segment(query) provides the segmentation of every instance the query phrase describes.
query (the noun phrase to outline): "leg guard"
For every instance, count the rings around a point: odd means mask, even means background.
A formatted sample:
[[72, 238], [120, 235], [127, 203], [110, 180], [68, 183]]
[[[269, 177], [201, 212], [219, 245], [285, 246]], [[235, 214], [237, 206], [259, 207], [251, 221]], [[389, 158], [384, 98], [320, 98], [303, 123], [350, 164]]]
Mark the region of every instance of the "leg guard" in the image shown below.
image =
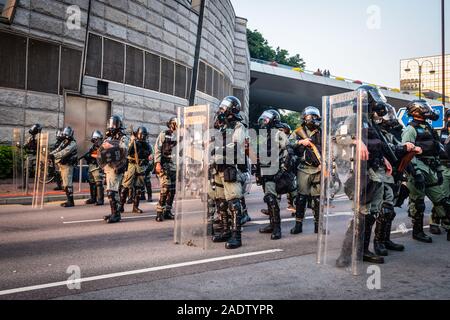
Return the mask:
[[226, 244], [226, 249], [236, 249], [242, 246], [241, 235], [241, 230], [242, 226], [241, 224], [242, 214], [241, 199], [235, 199], [228, 202], [229, 210], [231, 213], [232, 226], [231, 229], [232, 230], [231, 237]]
[[104, 205], [104, 187], [103, 182], [97, 182], [96, 185], [96, 197], [97, 195], [96, 204], [97, 206], [101, 206]]
[[122, 190], [120, 192], [120, 202], [119, 209], [120, 213], [123, 213], [124, 211], [124, 206], [127, 200], [127, 198], [129, 195], [129, 189], [127, 188], [122, 188]]
[[245, 199], [245, 197], [242, 197], [240, 201], [241, 201], [242, 213], [241, 225], [245, 225], [246, 223], [251, 221], [251, 217], [249, 216]]
[[390, 236], [391, 238], [391, 234], [392, 224], [396, 216], [395, 209], [391, 206], [386, 206], [385, 212], [386, 218], [385, 239], [385, 248], [392, 251], [396, 251], [400, 252], [405, 250], [405, 248], [403, 245], [397, 244], [391, 241]]
[[221, 233], [218, 235], [214, 235], [212, 239], [213, 242], [218, 243], [225, 242], [229, 240], [231, 236], [230, 226], [230, 222], [228, 212], [228, 205], [227, 201], [223, 199], [218, 199], [220, 200], [217, 200], [218, 205], [217, 209], [221, 218], [220, 222], [221, 224]]
[[259, 232], [264, 234], [271, 233], [274, 231], [274, 225], [272, 208], [274, 208], [277, 203], [277, 199], [275, 195], [269, 194], [264, 197], [264, 201], [268, 206], [268, 211], [270, 219], [270, 221], [269, 225], [260, 229]]
[[376, 216], [372, 214], [369, 214], [365, 216], [364, 222], [364, 247], [363, 260], [366, 262], [378, 264], [383, 264], [384, 262], [384, 258], [373, 253], [369, 250], [369, 248], [371, 237], [373, 225], [375, 224], [376, 220]]
[[374, 247], [375, 253], [379, 256], [388, 256], [388, 252], [386, 248], [385, 247], [385, 242], [387, 222], [387, 216], [388, 212], [386, 207], [383, 207], [381, 212], [378, 217], [376, 221], [375, 233], [374, 238]]
[[432, 238], [425, 234], [423, 230], [423, 224], [424, 214], [426, 207], [425, 203], [423, 199], [419, 200], [418, 200], [414, 203], [415, 205], [416, 213], [414, 217], [413, 218], [413, 239], [424, 243], [432, 243]]
[[314, 218], [314, 233], [317, 234], [318, 234], [319, 228], [320, 210], [320, 197], [312, 197], [312, 203]]
[[66, 208], [73, 207], [74, 207], [75, 203], [74, 205], [73, 191], [73, 187], [65, 187], [64, 189], [66, 196], [67, 200], [66, 202], [61, 204], [61, 206]]
[[90, 195], [90, 199], [86, 200], [85, 203], [85, 204], [89, 205], [97, 203], [96, 202], [96, 192], [97, 194], [96, 188], [96, 184], [94, 183], [89, 182]]
[[117, 223], [121, 221], [121, 214], [119, 210], [118, 196], [117, 192], [111, 191], [108, 192], [108, 197], [110, 204], [111, 211], [111, 215], [107, 216], [105, 216], [105, 221], [110, 224], [113, 223]]
[[306, 209], [308, 198], [308, 196], [298, 194], [296, 200], [296, 211], [295, 215], [296, 217], [296, 221], [295, 225], [293, 229], [291, 229], [291, 234], [299, 234], [303, 232], [303, 221], [305, 217]]
[[131, 212], [141, 214], [144, 212], [139, 208], [139, 206], [141, 198], [142, 189], [140, 188], [135, 188], [135, 194], [133, 204], [133, 211]]

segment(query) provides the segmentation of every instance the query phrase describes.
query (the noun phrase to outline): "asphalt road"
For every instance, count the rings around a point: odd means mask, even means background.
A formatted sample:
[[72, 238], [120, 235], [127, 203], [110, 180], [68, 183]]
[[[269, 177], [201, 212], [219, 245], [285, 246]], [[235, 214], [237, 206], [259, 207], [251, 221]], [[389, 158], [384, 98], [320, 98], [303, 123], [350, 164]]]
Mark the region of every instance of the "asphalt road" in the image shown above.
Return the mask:
[[[420, 244], [412, 241], [404, 229], [411, 226], [404, 209], [398, 210], [396, 240], [407, 245], [407, 252], [394, 254], [386, 259], [388, 263], [381, 268], [382, 289], [373, 291], [367, 288], [367, 265], [360, 276], [351, 276], [346, 270], [338, 270], [330, 265], [316, 265], [317, 236], [313, 234], [313, 224], [310, 213], [302, 235], [294, 236], [288, 233], [294, 222], [290, 212], [283, 209], [283, 240], [271, 242], [270, 235], [259, 234], [258, 229], [267, 222], [267, 217], [258, 212], [264, 207], [261, 189], [254, 187], [247, 201], [253, 221], [245, 227], [243, 235], [243, 248], [231, 251], [225, 250], [223, 244], [206, 243], [208, 248], [204, 250], [200, 241], [188, 241], [191, 234], [183, 236], [182, 244], [174, 245], [174, 221], [155, 222], [155, 204], [143, 203], [144, 215], [124, 214], [123, 222], [113, 225], [104, 224], [101, 217], [109, 211], [109, 206], [99, 207], [84, 206], [80, 201], [75, 208], [63, 209], [56, 203], [47, 205], [44, 210], [34, 210], [27, 206], [0, 206], [0, 299], [236, 299], [309, 299], [346, 298], [355, 299], [395, 297], [399, 299], [421, 297], [437, 299], [450, 297], [450, 256], [445, 235], [435, 237], [435, 243], [431, 245]], [[330, 225], [331, 230], [344, 230], [348, 221], [349, 203], [340, 197], [334, 204], [333, 212], [336, 216]], [[193, 202], [186, 206], [192, 216], [199, 218], [200, 202]], [[341, 238], [330, 237], [330, 252], [341, 243]], [[80, 275], [82, 283], [76, 284], [66, 282]], [[282, 209], [286, 207], [286, 200], [282, 199]]]

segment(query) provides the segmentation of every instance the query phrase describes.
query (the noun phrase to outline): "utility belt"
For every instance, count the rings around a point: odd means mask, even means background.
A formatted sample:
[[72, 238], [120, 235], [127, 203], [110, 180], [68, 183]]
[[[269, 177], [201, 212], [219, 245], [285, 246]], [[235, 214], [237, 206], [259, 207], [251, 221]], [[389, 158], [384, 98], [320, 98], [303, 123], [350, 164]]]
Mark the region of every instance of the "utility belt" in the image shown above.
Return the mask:
[[138, 160], [137, 164], [136, 161], [133, 157], [128, 157], [128, 162], [132, 164], [136, 164], [140, 166], [143, 166], [148, 164], [148, 161], [146, 160]]
[[436, 158], [431, 158], [417, 157], [417, 159], [424, 163], [426, 165], [430, 167], [433, 171], [437, 171], [439, 167], [441, 164], [440, 160]]

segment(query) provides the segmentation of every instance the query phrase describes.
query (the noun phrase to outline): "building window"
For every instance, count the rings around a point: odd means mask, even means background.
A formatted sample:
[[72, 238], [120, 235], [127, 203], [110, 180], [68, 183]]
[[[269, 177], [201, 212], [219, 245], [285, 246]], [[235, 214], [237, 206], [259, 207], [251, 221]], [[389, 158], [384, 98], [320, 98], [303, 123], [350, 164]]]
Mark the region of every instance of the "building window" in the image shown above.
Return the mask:
[[147, 53], [145, 55], [145, 82], [144, 87], [149, 90], [158, 91], [160, 90], [160, 78], [161, 64], [161, 60], [159, 56]]
[[206, 66], [204, 62], [200, 61], [199, 66], [197, 86], [197, 90], [198, 90], [201, 92], [206, 92]]
[[183, 65], [176, 64], [175, 71], [175, 96], [182, 98], [186, 98], [186, 67], [182, 66]]
[[60, 46], [41, 41], [31, 39], [29, 40], [28, 63], [28, 70], [27, 89], [34, 91], [58, 94], [59, 88], [58, 80], [59, 76], [59, 62]]
[[26, 38], [7, 33], [0, 33], [0, 87], [4, 87], [20, 89], [25, 89], [26, 65], [26, 58], [27, 40]]
[[126, 84], [127, 84], [139, 87], [143, 87], [143, 51], [133, 47], [127, 45], [126, 62]]
[[14, 16], [17, 0], [0, 0], [0, 22], [11, 23], [14, 17]]
[[102, 78], [102, 37], [93, 34], [89, 34], [88, 43], [87, 57], [86, 62], [86, 67], [85, 74], [97, 78]]
[[174, 77], [175, 65], [173, 61], [163, 58], [161, 60], [161, 92], [167, 94], [174, 95]]
[[125, 48], [124, 44], [110, 39], [104, 38], [104, 42], [103, 59], [103, 78], [112, 81], [122, 83], [124, 82], [124, 62]]
[[60, 94], [63, 94], [64, 89], [75, 91], [79, 91], [80, 72], [81, 66], [82, 52], [71, 48], [61, 47], [61, 56], [60, 85]]
[[200, 12], [201, 4], [201, 0], [191, 0], [191, 6], [193, 10], [199, 13]]

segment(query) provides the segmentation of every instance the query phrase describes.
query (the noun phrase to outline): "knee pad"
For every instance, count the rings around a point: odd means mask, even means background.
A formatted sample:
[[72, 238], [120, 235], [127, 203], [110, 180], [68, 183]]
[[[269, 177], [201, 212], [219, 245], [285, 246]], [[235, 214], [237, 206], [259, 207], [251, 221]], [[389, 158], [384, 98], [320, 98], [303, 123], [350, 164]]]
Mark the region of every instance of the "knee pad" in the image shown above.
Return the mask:
[[264, 196], [264, 202], [270, 207], [272, 207], [276, 205], [277, 203], [277, 197], [275, 195], [271, 194], [268, 194]]

